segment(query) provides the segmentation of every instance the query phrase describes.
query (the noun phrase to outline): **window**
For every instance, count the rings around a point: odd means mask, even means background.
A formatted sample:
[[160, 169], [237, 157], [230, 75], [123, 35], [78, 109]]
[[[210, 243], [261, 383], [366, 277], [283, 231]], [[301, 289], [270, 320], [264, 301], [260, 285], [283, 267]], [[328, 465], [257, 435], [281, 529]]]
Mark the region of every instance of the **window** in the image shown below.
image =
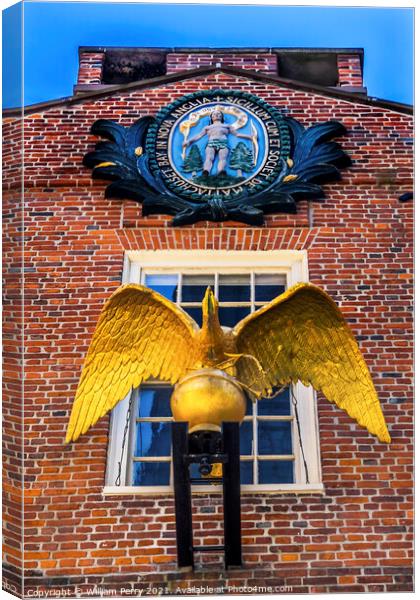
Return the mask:
[[[294, 420], [291, 412], [290, 389], [285, 389], [273, 398], [253, 403], [248, 400], [246, 417], [240, 428], [241, 476], [241, 481], [244, 485], [263, 484], [294, 483], [294, 449], [292, 429]], [[129, 459], [127, 481], [133, 486], [168, 486], [171, 482], [171, 435], [170, 424], [172, 420], [169, 405], [172, 390], [170, 386], [158, 383], [153, 384], [147, 383], [135, 392], [133, 416], [131, 424], [131, 449]], [[204, 479], [203, 484], [209, 483]]]
[[[297, 252], [173, 252], [169, 253], [149, 252], [129, 253], [126, 263], [126, 281], [139, 282], [157, 291], [183, 308], [201, 325], [201, 302], [207, 286], [211, 286], [219, 302], [219, 315], [222, 326], [232, 327], [239, 321], [277, 296], [294, 283], [305, 279], [305, 254]], [[295, 489], [315, 491], [322, 488], [319, 477], [318, 441], [315, 404], [312, 390], [299, 384], [278, 391], [274, 397], [254, 403], [248, 400], [246, 417], [240, 428], [241, 482], [242, 490], [277, 491]], [[171, 415], [169, 401], [172, 391], [171, 385], [160, 382], [149, 381], [133, 392], [130, 417], [127, 421], [129, 396], [113, 410], [110, 442], [106, 493], [115, 493], [119, 490], [166, 492], [172, 490], [171, 447]], [[304, 452], [300, 449], [298, 428], [292, 398], [296, 401]], [[214, 490], [205, 479], [202, 486]], [[306, 483], [306, 471], [310, 482]], [[172, 264], [168, 265], [169, 256]]]

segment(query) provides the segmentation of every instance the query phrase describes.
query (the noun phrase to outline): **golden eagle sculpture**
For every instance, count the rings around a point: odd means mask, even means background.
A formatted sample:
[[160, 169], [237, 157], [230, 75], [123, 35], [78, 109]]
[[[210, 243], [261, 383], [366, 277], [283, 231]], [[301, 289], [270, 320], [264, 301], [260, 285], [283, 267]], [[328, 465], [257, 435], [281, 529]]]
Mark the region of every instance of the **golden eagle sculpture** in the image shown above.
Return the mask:
[[[312, 386], [383, 442], [391, 441], [378, 398], [367, 367], [351, 331], [333, 300], [320, 288], [308, 283], [299, 283], [238, 323], [233, 329], [221, 328], [218, 316], [218, 303], [212, 291], [208, 288], [202, 303], [203, 325], [201, 329], [185, 311], [153, 290], [137, 284], [122, 285], [108, 300], [103, 309], [85, 360], [68, 427], [66, 442], [74, 441], [107, 413], [134, 388], [151, 378], [176, 384], [174, 395], [175, 401], [177, 388], [190, 378], [211, 372], [221, 379], [225, 378], [237, 387], [244, 398], [242, 387], [256, 399], [270, 395], [275, 388], [300, 380], [303, 384]], [[223, 395], [217, 400], [202, 398], [197, 393], [193, 399], [196, 407], [206, 408], [207, 399], [211, 403], [223, 402]], [[221, 420], [242, 420], [245, 410], [235, 408], [237, 419], [222, 410]], [[175, 414], [176, 402], [170, 402], [176, 420], [188, 420], [182, 411]]]

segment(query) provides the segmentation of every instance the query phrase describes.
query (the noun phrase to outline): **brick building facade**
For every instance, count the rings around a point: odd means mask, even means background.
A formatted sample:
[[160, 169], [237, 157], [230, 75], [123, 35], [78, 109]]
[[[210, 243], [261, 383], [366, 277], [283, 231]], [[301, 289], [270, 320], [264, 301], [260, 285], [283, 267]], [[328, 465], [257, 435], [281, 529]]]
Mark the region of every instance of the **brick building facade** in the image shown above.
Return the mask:
[[[281, 592], [352, 592], [412, 590], [412, 280], [413, 204], [400, 202], [400, 195], [412, 189], [412, 119], [410, 107], [370, 98], [363, 87], [362, 51], [347, 50], [300, 52], [300, 58], [277, 49], [239, 50], [163, 49], [153, 64], [166, 72], [148, 78], [116, 84], [104, 79], [104, 68], [116, 75], [105, 48], [82, 48], [75, 96], [26, 108], [23, 115], [16, 109], [4, 113], [4, 320], [5, 358], [3, 396], [4, 422], [4, 484], [5, 588], [21, 594], [24, 575], [25, 594], [59, 588], [82, 593], [91, 588], [161, 590], [173, 593], [189, 587], [258, 586]], [[320, 486], [242, 492], [243, 568], [224, 572], [219, 554], [199, 555], [195, 573], [177, 570], [173, 496], [171, 492], [142, 494], [126, 485], [120, 493], [108, 483], [110, 419], [105, 417], [76, 443], [64, 445], [65, 432], [81, 368], [102, 304], [121, 283], [128, 261], [143, 257], [147, 251], [163, 251], [167, 257], [200, 251], [246, 253], [247, 260], [279, 252], [295, 253], [306, 261], [309, 280], [327, 291], [338, 303], [356, 336], [370, 369], [392, 437], [392, 444], [382, 444], [319, 394], [316, 412], [320, 467]], [[352, 159], [352, 166], [342, 171], [342, 180], [325, 185], [326, 197], [324, 203], [299, 202], [297, 215], [267, 215], [265, 227], [253, 227], [234, 222], [208, 223], [172, 228], [167, 216], [143, 217], [139, 203], [104, 198], [105, 181], [94, 180], [81, 161], [97, 140], [89, 133], [92, 123], [102, 117], [130, 126], [140, 115], [153, 114], [178, 97], [214, 87], [250, 92], [307, 126], [334, 118], [344, 124], [349, 133], [339, 141]], [[222, 506], [219, 491], [194, 494], [194, 528], [198, 541], [210, 544], [222, 542]], [[302, 77], [290, 78], [290, 68], [304, 65], [313, 56], [333, 67], [331, 80], [317, 79], [316, 69], [302, 67]], [[128, 59], [118, 67], [130, 75], [139, 65]]]

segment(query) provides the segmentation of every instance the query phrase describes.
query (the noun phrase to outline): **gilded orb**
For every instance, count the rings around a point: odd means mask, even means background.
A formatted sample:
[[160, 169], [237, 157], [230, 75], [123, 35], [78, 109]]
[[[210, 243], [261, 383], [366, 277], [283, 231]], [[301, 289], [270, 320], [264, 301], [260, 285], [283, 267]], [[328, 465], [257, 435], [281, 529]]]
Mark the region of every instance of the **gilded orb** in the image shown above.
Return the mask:
[[245, 415], [246, 409], [246, 398], [242, 388], [236, 380], [220, 369], [200, 369], [187, 375], [176, 385], [171, 398], [171, 408], [173, 416], [176, 421], [185, 421], [189, 423], [189, 434], [202, 430], [220, 432], [222, 422], [234, 421], [241, 423]]

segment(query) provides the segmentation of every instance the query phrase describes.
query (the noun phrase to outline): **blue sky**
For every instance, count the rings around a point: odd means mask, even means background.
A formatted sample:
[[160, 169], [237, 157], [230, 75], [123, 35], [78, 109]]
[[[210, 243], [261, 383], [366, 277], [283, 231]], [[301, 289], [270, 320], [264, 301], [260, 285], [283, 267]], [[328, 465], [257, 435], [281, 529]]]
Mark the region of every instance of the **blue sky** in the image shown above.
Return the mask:
[[[257, 6], [141, 4], [65, 2], [24, 2], [24, 52], [25, 62], [24, 101], [26, 105], [71, 95], [77, 76], [79, 46], [208, 46], [239, 47], [262, 46], [291, 47], [360, 47], [365, 49], [365, 83], [371, 96], [408, 103], [413, 103], [413, 8], [347, 8], [295, 6]], [[3, 103], [5, 107], [19, 106], [19, 61], [20, 47], [17, 31], [19, 21], [20, 5], [15, 5], [3, 13]]]

